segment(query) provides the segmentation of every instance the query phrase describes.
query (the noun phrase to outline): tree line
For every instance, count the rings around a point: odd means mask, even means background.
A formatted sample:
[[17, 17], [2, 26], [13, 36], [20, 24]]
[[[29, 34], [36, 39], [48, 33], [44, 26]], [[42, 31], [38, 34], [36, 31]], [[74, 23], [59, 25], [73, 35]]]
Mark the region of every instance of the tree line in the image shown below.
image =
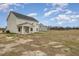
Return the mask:
[[61, 27], [57, 26], [59, 27], [55, 26], [56, 27], [49, 26], [48, 29], [51, 30], [73, 30], [74, 29], [78, 30], [79, 28], [79, 27]]

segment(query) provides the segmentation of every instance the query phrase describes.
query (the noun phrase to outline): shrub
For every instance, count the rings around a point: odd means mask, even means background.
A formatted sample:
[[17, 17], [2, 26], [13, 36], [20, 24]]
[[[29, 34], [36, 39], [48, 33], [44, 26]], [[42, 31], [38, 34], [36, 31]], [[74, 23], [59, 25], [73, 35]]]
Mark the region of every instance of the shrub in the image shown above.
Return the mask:
[[6, 33], [10, 33], [9, 29], [8, 31], [7, 29]]

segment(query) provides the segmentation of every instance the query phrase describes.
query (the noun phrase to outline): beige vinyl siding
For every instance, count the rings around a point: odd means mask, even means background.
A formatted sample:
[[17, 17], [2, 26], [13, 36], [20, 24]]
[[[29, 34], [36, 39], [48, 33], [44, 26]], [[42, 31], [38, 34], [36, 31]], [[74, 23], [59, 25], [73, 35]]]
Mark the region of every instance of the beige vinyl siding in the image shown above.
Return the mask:
[[[36, 28], [40, 27], [36, 24], [38, 24], [38, 22], [26, 20], [25, 19], [21, 19], [17, 18], [16, 21], [17, 26], [19, 24], [21, 24], [27, 22], [31, 24], [25, 24], [22, 26], [31, 26], [32, 29], [33, 27], [33, 31], [31, 32], [37, 32], [36, 29]], [[29, 25], [32, 24], [34, 25]]]
[[[7, 30], [9, 30], [11, 33], [22, 33], [22, 31], [20, 32], [18, 31], [18, 26], [19, 24], [22, 24], [21, 27], [27, 26], [26, 27], [29, 27], [29, 33], [34, 33], [34, 32], [38, 32], [39, 30], [37, 31], [37, 29], [39, 29], [39, 25], [38, 22], [35, 21], [32, 21], [27, 19], [21, 19], [15, 16], [13, 13], [10, 13], [9, 17], [8, 17], [8, 21], [7, 21]], [[31, 31], [31, 27], [33, 30]], [[25, 23], [24, 25], [23, 23]], [[28, 22], [26, 23], [26, 22]], [[28, 24], [27, 24], [28, 23]]]
[[15, 15], [11, 13], [8, 19], [7, 26], [7, 30], [8, 30], [13, 33], [17, 33], [17, 28], [16, 23], [16, 19]]

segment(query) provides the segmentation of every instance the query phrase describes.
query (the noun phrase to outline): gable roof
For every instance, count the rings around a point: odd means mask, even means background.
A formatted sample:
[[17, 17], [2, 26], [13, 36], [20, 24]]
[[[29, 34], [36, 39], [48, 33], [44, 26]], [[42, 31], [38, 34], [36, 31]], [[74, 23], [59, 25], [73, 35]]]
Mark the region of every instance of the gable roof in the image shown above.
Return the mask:
[[21, 19], [32, 21], [38, 22], [35, 18], [28, 16], [21, 14], [16, 12], [10, 11], [10, 15], [12, 13], [17, 17]]

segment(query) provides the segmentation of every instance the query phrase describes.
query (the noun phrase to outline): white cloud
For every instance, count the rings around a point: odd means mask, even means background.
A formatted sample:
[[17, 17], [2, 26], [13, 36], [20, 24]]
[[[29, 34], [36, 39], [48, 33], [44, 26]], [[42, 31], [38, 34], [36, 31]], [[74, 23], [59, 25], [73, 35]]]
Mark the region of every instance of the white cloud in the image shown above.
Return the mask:
[[21, 4], [14, 3], [14, 4], [11, 5], [21, 6]]
[[[0, 11], [6, 12], [4, 11], [10, 11], [10, 6], [12, 6], [13, 4], [14, 8], [19, 7], [25, 8], [24, 7], [22, 4], [12, 3], [5, 3], [7, 4], [3, 3], [1, 4], [0, 5]], [[11, 9], [12, 9], [12, 8], [11, 7]]]
[[59, 15], [55, 18], [58, 20], [63, 20], [61, 21], [66, 20], [70, 20], [70, 17], [66, 15]]
[[49, 8], [45, 8], [44, 11], [47, 11], [48, 9]]
[[11, 9], [8, 11], [13, 11], [15, 9]]
[[67, 9], [68, 4], [52, 4], [52, 6], [56, 9], [51, 8], [53, 9], [49, 11], [44, 14], [45, 17], [47, 17], [51, 15], [54, 15], [54, 12], [58, 14], [59, 15], [57, 15], [54, 17], [50, 18], [51, 22], [52, 21], [56, 20], [57, 22], [57, 24], [61, 25], [66, 22], [74, 22], [79, 20], [79, 14], [75, 11], [74, 11]]
[[58, 7], [62, 8], [68, 6], [68, 3], [53, 3], [52, 6], [54, 7]]
[[31, 13], [29, 14], [27, 15], [29, 16], [37, 16], [37, 13]]
[[69, 14], [74, 13], [70, 10], [66, 10], [65, 14]]
[[56, 10], [51, 10], [47, 12], [43, 15], [46, 17], [51, 15], [53, 13], [58, 11]]
[[64, 24], [63, 23], [62, 20], [61, 22], [56, 22], [60, 25]]
[[58, 26], [62, 26], [62, 24], [66, 23], [70, 23], [75, 22], [79, 20], [79, 15], [60, 15], [62, 14], [59, 15], [56, 17], [49, 19], [52, 21], [56, 20], [57, 22], [56, 23], [60, 25]]
[[47, 17], [55, 13], [63, 12], [64, 10], [60, 8], [55, 8], [57, 9], [53, 9], [48, 11], [43, 15], [46, 17]]
[[[52, 9], [46, 12], [45, 12], [44, 16], [47, 17], [51, 15], [56, 12], [57, 13], [59, 13], [61, 11], [62, 12], [66, 10], [65, 8], [69, 5], [66, 3], [57, 3], [55, 4], [56, 3], [52, 4]], [[54, 9], [53, 10], [53, 8], [54, 8]]]
[[43, 23], [44, 25], [48, 25], [46, 26], [50, 25], [49, 21], [45, 20], [40, 23]]
[[8, 4], [0, 4], [0, 10], [4, 10], [9, 8]]
[[53, 18], [49, 19], [52, 21], [55, 19]]
[[56, 17], [54, 17], [55, 20], [62, 21], [67, 21], [71, 22], [74, 21], [79, 20], [79, 15], [71, 15], [61, 14]]

